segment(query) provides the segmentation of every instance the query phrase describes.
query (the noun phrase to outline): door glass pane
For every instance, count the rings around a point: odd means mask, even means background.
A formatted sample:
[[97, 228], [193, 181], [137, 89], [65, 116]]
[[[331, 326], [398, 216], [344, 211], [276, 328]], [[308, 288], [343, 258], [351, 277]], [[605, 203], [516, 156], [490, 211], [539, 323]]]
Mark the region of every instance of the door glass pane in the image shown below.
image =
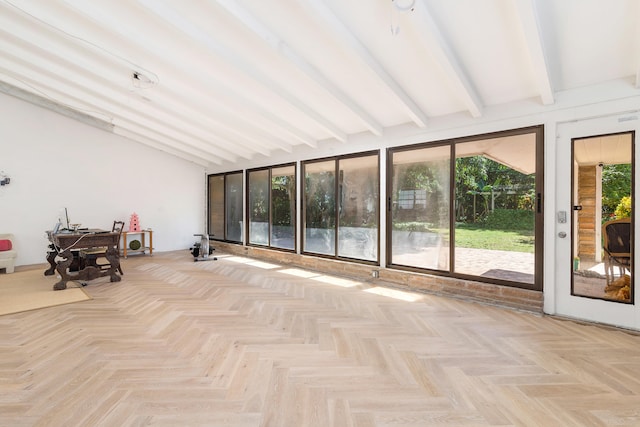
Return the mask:
[[248, 173], [249, 201], [248, 211], [249, 221], [249, 243], [263, 245], [268, 245], [269, 231], [269, 169], [258, 171], [252, 171]]
[[272, 211], [271, 240], [271, 246], [279, 248], [295, 250], [295, 218], [296, 214], [295, 199], [296, 184], [295, 175], [295, 166], [288, 166], [286, 167], [276, 168], [272, 169], [271, 188], [271, 207]]
[[379, 202], [378, 155], [361, 157], [339, 160], [339, 199], [338, 252], [339, 256], [373, 261], [377, 261], [378, 255], [378, 210]]
[[305, 232], [303, 251], [329, 255], [335, 255], [335, 160], [321, 162], [309, 163], [304, 165], [305, 180], [304, 193]]
[[530, 284], [534, 283], [535, 271], [536, 147], [536, 133], [485, 139], [456, 144], [455, 186], [455, 272], [472, 275]]
[[632, 234], [632, 180], [633, 172], [632, 153], [633, 135], [628, 133], [573, 140], [573, 187], [572, 246], [573, 250], [572, 265], [573, 274], [572, 289], [573, 295], [625, 302], [632, 302], [633, 288], [633, 278], [631, 262], [633, 249]]
[[449, 271], [450, 197], [450, 157], [451, 149], [449, 145], [392, 153], [392, 164], [391, 257], [392, 264], [439, 270]]
[[215, 239], [224, 240], [224, 175], [216, 175], [214, 176], [209, 176], [208, 183], [208, 188], [209, 202], [208, 211], [209, 215], [208, 220], [208, 233], [213, 235]]
[[242, 242], [242, 225], [243, 220], [242, 211], [243, 204], [242, 177], [242, 173], [235, 173], [226, 176], [225, 202], [226, 212], [226, 241]]

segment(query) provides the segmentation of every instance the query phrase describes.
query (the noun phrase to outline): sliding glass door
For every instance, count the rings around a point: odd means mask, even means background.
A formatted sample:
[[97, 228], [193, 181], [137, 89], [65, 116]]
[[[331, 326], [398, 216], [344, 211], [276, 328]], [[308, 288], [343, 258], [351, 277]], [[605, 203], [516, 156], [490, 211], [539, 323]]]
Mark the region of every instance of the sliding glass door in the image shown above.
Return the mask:
[[231, 173], [216, 174], [208, 176], [208, 232], [214, 239], [240, 243], [242, 242], [243, 202], [243, 189], [242, 184], [243, 180], [243, 176], [242, 172], [233, 172]]
[[295, 176], [295, 165], [288, 165], [279, 167], [251, 170], [247, 171], [247, 192], [248, 244], [266, 246], [283, 249], [295, 250], [295, 187], [296, 183]]
[[304, 193], [303, 201], [304, 217], [303, 252], [377, 263], [379, 248], [378, 242], [379, 230], [379, 153], [375, 152], [306, 162], [303, 165], [304, 185], [303, 189]]
[[542, 164], [543, 127], [530, 128], [413, 146], [389, 149], [388, 184], [388, 264], [395, 267], [431, 271], [445, 275], [539, 290], [542, 290]]

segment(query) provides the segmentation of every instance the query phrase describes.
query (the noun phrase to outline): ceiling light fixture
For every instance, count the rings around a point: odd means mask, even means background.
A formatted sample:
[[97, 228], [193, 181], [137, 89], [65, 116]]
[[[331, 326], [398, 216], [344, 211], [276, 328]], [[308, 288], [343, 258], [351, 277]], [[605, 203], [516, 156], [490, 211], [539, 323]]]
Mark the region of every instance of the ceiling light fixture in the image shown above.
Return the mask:
[[401, 12], [413, 11], [415, 7], [416, 0], [392, 0], [392, 2], [396, 9]]
[[157, 81], [153, 80], [146, 75], [138, 71], [134, 71], [132, 75], [132, 81], [134, 86], [138, 88], [149, 88], [157, 84]]
[[391, 14], [391, 31], [392, 35], [396, 35], [399, 33], [400, 29], [399, 23], [397, 23], [399, 13], [414, 12], [416, 0], [391, 0], [392, 5]]
[[4, 186], [9, 184], [10, 182], [10, 178], [4, 171], [0, 171], [0, 186]]

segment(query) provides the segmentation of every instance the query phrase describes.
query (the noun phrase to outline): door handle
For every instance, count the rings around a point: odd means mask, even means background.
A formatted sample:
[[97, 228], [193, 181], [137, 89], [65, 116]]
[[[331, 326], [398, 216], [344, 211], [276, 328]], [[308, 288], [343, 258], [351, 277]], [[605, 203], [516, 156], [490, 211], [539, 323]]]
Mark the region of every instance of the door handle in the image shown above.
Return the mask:
[[537, 193], [536, 198], [537, 213], [541, 213], [542, 209], [542, 205], [541, 207], [542, 202], [542, 198], [541, 193]]

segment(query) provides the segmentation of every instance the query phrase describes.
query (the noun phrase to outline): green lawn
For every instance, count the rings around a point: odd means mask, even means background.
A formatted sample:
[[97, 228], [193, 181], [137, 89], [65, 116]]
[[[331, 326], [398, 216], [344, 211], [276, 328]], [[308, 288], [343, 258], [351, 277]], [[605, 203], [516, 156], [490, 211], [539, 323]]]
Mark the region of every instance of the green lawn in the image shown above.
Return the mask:
[[533, 231], [507, 231], [482, 229], [457, 227], [455, 231], [455, 246], [468, 248], [489, 249], [534, 253], [534, 240]]

